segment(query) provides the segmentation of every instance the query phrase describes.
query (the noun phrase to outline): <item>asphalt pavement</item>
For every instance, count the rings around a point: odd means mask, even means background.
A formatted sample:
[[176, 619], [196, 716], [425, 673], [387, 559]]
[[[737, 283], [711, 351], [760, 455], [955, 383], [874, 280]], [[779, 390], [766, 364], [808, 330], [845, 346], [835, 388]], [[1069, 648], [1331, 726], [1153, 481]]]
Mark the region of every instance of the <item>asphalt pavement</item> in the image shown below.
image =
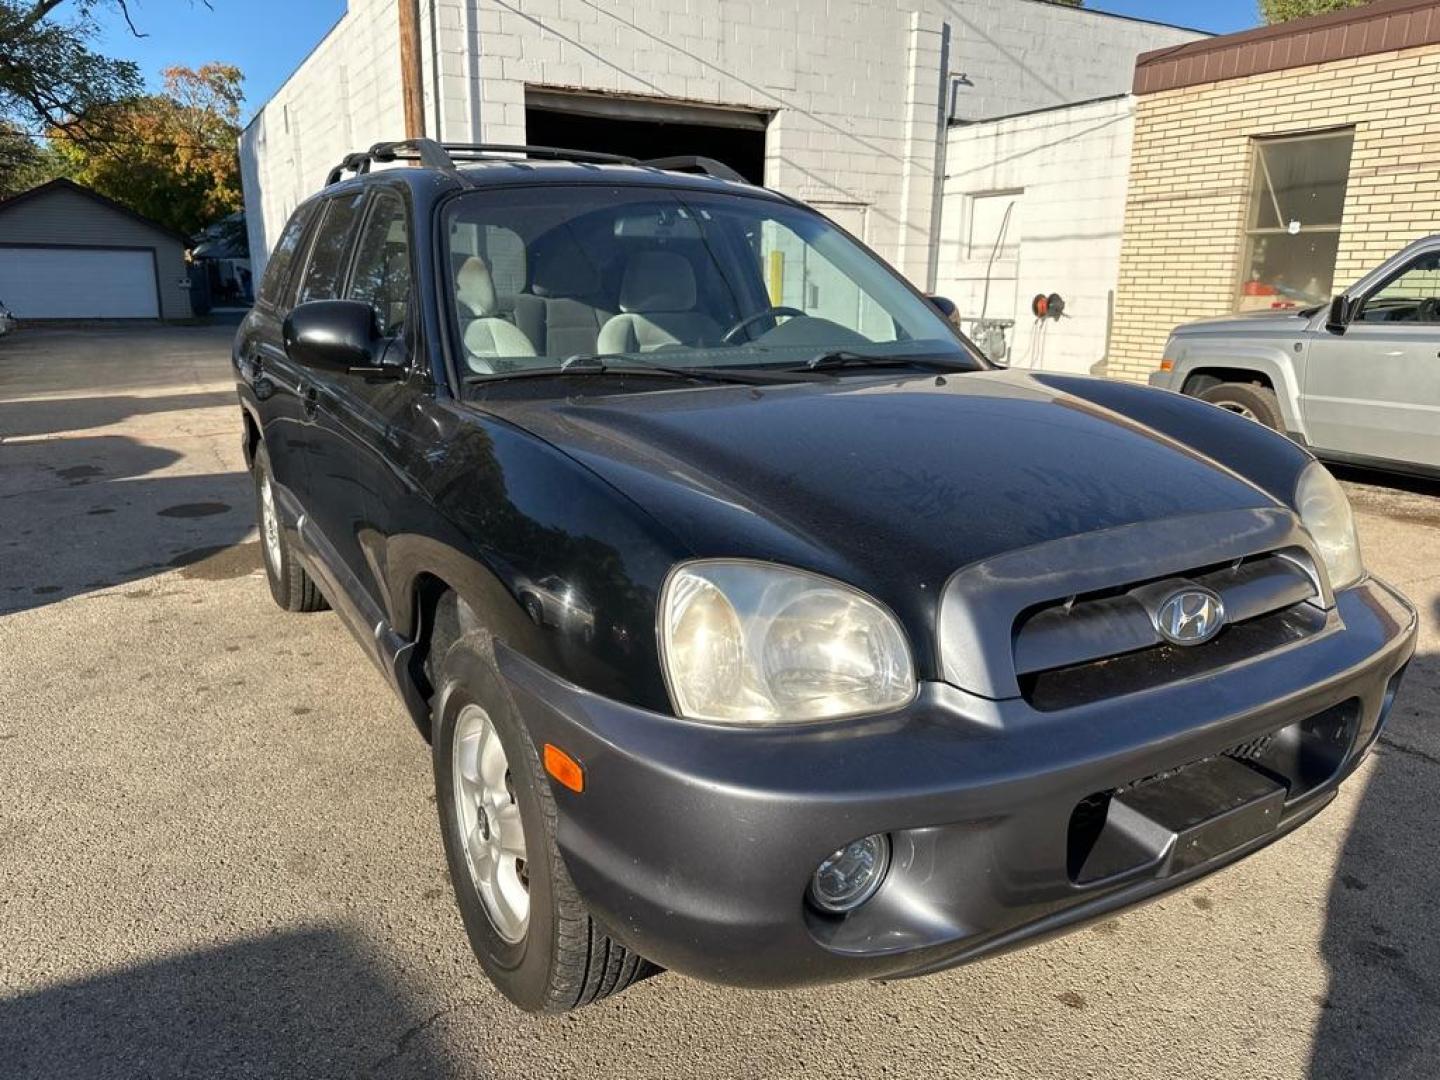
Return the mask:
[[29, 330], [0, 341], [0, 1077], [836, 1077], [1434, 1077], [1440, 1073], [1440, 486], [1347, 473], [1370, 566], [1405, 590], [1423, 613], [1421, 646], [1383, 744], [1320, 818], [1255, 857], [1141, 909], [1023, 951], [921, 980], [771, 993], [722, 989], [666, 973], [604, 1003], [558, 1019], [520, 1015], [490, 988], [470, 954], [444, 873], [427, 748], [333, 614], [287, 615], [273, 606], [263, 580], [227, 362], [229, 326]]

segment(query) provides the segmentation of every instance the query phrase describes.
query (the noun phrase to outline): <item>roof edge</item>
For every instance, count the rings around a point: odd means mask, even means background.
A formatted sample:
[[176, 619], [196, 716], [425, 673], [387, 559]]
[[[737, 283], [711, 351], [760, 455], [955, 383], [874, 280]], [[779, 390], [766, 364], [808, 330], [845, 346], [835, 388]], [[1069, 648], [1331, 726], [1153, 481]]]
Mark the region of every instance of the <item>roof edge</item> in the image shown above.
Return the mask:
[[1133, 91], [1137, 96], [1363, 56], [1440, 43], [1440, 7], [1432, 0], [1375, 0], [1369, 4], [1142, 53], [1136, 61]]
[[1092, 16], [1153, 26], [1194, 34], [1206, 38], [1214, 37], [1214, 32], [1157, 19], [1088, 7], [1057, 4], [1055, 0], [1026, 0], [1026, 2], [1044, 5], [1053, 8], [1058, 6], [1080, 15]]
[[951, 131], [1041, 114], [1057, 112], [1126, 99], [1134, 97], [1129, 91], [1114, 93], [1075, 101], [1037, 107], [993, 116], [951, 121], [947, 127]]
[[0, 213], [45, 194], [63, 190], [75, 192], [177, 241], [184, 247], [190, 247], [189, 237], [130, 208], [88, 187], [65, 177], [59, 177], [0, 201]]

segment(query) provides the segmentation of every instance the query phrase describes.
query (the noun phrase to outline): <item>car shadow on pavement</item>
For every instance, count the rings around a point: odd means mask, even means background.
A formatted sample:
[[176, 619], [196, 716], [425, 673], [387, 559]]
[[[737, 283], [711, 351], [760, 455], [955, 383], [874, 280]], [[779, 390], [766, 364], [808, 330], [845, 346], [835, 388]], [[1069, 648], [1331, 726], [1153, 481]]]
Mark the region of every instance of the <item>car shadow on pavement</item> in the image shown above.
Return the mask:
[[[1369, 770], [1369, 776], [1331, 884], [1321, 950], [1330, 972], [1330, 986], [1323, 999], [1308, 1072], [1312, 1080], [1430, 1078], [1440, 1074], [1440, 935], [1435, 932], [1436, 904], [1440, 897], [1440, 759], [1431, 729], [1440, 706], [1440, 655], [1432, 651], [1415, 655]], [[1440, 604], [1432, 616], [1440, 620]]]
[[122, 394], [87, 397], [59, 397], [14, 401], [0, 401], [0, 441], [105, 427], [142, 416], [179, 411], [233, 406], [237, 403], [234, 391], [229, 388], [222, 390], [153, 396]]
[[[116, 433], [17, 443], [0, 448], [0, 516], [7, 524], [0, 536], [0, 614], [29, 609], [212, 559], [227, 551], [240, 551], [254, 527], [253, 485], [246, 472], [189, 471], [196, 465], [175, 451]], [[250, 542], [249, 558], [231, 557], [229, 578], [259, 568], [258, 542]]]
[[354, 934], [326, 928], [294, 930], [193, 952], [0, 1001], [0, 1074], [32, 1080], [97, 1080], [102, 1077], [250, 1077], [305, 1078], [408, 1075], [435, 1077], [455, 1072], [418, 1038], [433, 1019], [399, 983], [400, 975]]

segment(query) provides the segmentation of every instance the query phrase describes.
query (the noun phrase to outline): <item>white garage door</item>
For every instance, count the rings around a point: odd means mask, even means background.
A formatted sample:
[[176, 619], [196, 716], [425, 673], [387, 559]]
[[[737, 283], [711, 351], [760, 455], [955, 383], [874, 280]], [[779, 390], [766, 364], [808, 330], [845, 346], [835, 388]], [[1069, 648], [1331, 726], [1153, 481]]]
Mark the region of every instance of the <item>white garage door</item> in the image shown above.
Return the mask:
[[19, 319], [72, 318], [158, 318], [159, 312], [153, 255], [149, 250], [122, 250], [91, 248], [33, 248], [0, 246], [0, 299]]

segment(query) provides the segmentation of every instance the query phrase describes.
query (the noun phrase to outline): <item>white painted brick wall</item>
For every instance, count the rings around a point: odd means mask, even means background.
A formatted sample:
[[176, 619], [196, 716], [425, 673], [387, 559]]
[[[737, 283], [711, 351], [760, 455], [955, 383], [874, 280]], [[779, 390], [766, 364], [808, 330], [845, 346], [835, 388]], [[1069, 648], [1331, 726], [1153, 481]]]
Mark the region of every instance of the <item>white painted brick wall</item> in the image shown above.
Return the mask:
[[[862, 222], [868, 242], [921, 285], [931, 279], [939, 155], [949, 73], [965, 72], [973, 85], [960, 88], [963, 115], [975, 116], [1088, 97], [1127, 88], [1136, 51], [1191, 39], [1187, 32], [1023, 0], [437, 0], [421, 6], [426, 70], [424, 84], [429, 132], [450, 141], [524, 142], [526, 86], [618, 92], [774, 111], [767, 135], [766, 184], [806, 200], [846, 208], [847, 221]], [[326, 170], [352, 149], [402, 134], [395, 0], [350, 0], [350, 11], [261, 112], [242, 136], [242, 163], [253, 250], [260, 264], [291, 209], [321, 184]]]
[[957, 91], [957, 118], [974, 121], [1128, 92], [1132, 86], [1134, 59], [1140, 52], [1182, 44], [1205, 35], [1175, 27], [1055, 5], [1037, 0], [932, 0], [929, 6], [952, 26], [951, 73], [966, 76]]
[[[947, 149], [937, 291], [954, 300], [967, 320], [981, 314], [987, 269], [998, 229], [977, 232], [978, 250], [968, 248], [974, 197], [999, 192], [1017, 192], [1011, 226], [1018, 230], [1018, 258], [998, 258], [991, 270], [987, 316], [1015, 318], [1016, 326], [1010, 337], [1012, 366], [1089, 374], [1105, 357], [1114, 291], [1117, 283], [1134, 118], [1132, 97], [1123, 97], [952, 128]], [[1030, 313], [1031, 299], [1037, 294], [1059, 293], [1066, 301], [1066, 318], [1038, 323]], [[1012, 200], [1000, 195], [1000, 206]]]

